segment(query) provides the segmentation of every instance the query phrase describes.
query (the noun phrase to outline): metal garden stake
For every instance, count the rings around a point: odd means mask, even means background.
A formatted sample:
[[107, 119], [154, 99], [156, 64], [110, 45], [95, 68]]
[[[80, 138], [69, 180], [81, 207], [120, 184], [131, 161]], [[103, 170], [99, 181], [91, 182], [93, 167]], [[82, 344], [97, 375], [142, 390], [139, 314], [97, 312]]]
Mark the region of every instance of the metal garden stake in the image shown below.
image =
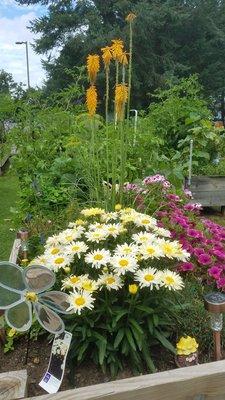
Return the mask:
[[204, 296], [204, 302], [206, 310], [208, 310], [210, 314], [211, 322], [211, 329], [213, 330], [214, 346], [215, 358], [217, 361], [221, 359], [222, 355], [221, 354], [221, 332], [223, 325], [223, 314], [225, 311], [225, 294], [221, 293], [213, 292], [215, 293], [211, 293]]

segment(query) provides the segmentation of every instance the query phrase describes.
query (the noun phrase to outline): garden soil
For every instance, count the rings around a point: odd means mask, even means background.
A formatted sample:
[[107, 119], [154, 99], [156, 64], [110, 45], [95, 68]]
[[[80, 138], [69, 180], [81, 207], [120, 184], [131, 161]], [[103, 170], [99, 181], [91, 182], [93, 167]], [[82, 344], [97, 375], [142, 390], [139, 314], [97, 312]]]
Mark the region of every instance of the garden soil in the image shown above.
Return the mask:
[[[27, 369], [28, 375], [28, 396], [31, 397], [46, 394], [46, 392], [38, 385], [47, 369], [50, 357], [51, 349], [51, 345], [46, 338], [42, 337], [35, 341], [30, 342], [27, 360], [26, 363], [27, 347], [27, 341], [25, 338], [21, 339], [15, 343], [15, 349], [5, 354], [2, 346], [0, 342], [0, 373], [10, 371], [25, 369]], [[74, 378], [75, 386], [78, 387], [82, 387], [110, 381], [111, 379], [110, 375], [103, 374], [102, 370], [91, 363], [83, 364], [75, 368]], [[176, 368], [173, 358], [170, 354], [164, 354], [155, 354], [154, 359], [160, 360], [156, 364], [159, 371]], [[72, 384], [69, 379], [69, 371], [67, 368], [60, 391], [73, 388]], [[122, 372], [119, 373], [116, 379], [122, 379], [135, 376], [129, 368], [125, 368]]]

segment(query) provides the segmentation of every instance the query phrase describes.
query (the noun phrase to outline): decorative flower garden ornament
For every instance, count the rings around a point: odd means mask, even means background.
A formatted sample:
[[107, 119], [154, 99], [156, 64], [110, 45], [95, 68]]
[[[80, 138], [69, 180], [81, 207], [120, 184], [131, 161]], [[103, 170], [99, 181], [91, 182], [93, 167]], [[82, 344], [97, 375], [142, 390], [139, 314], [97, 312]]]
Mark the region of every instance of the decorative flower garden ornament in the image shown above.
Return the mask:
[[175, 360], [178, 367], [182, 367], [194, 365], [198, 364], [198, 346], [199, 346], [195, 339], [189, 336], [185, 336], [187, 337], [181, 337], [179, 341], [176, 345], [177, 353], [176, 358]]
[[53, 334], [59, 334], [63, 332], [65, 328], [64, 323], [57, 313], [68, 314], [72, 314], [66, 310], [70, 307], [69, 296], [65, 293], [57, 291], [47, 291], [55, 284], [55, 273], [43, 266], [33, 265], [27, 268], [23, 269], [15, 264], [8, 262], [0, 262], [0, 309], [5, 310], [5, 318], [7, 323], [10, 327], [15, 329], [19, 332], [24, 332], [30, 329], [32, 322], [33, 311], [37, 319], [44, 329]]

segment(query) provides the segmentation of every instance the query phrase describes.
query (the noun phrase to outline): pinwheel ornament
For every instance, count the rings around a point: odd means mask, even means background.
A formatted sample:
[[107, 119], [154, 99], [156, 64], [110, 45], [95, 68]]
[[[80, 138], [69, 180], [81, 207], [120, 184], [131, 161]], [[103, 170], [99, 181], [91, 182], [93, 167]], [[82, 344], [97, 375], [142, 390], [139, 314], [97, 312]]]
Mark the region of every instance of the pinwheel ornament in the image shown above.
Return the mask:
[[6, 262], [0, 262], [0, 309], [5, 310], [5, 318], [8, 325], [20, 332], [24, 332], [30, 329], [32, 322], [33, 312], [37, 319], [44, 329], [53, 334], [59, 334], [63, 332], [65, 328], [64, 324], [58, 313], [67, 314], [72, 314], [66, 310], [70, 307], [68, 294], [57, 291], [47, 291], [55, 284], [55, 274], [44, 266], [34, 265], [24, 269], [12, 263]]

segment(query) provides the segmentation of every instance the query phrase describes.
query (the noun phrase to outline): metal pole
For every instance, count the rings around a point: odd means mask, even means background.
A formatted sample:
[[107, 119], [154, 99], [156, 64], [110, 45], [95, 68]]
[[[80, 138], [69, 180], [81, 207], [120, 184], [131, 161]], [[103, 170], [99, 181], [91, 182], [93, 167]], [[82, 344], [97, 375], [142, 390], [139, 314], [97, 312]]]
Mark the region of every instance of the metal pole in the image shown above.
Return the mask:
[[192, 185], [191, 184], [192, 169], [192, 165], [193, 149], [193, 141], [191, 138], [190, 143], [190, 149], [189, 164], [188, 182], [188, 186]]
[[26, 46], [26, 55], [27, 71], [27, 81], [28, 89], [30, 89], [30, 77], [29, 64], [29, 60], [28, 47], [28, 43], [27, 41], [25, 42]]

